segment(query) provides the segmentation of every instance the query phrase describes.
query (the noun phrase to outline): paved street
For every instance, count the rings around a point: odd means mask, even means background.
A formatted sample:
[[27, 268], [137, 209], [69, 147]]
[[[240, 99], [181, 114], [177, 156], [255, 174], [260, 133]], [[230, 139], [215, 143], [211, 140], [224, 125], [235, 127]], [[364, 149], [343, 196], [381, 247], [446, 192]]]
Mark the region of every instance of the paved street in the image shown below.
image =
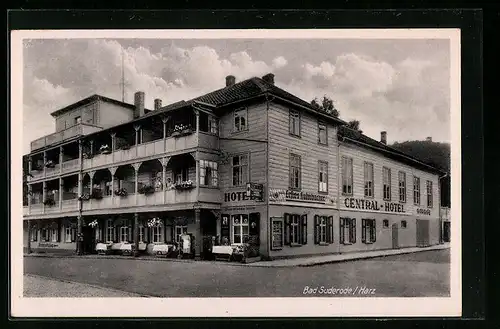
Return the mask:
[[[449, 296], [449, 249], [370, 259], [328, 264], [309, 267], [275, 268], [236, 266], [222, 262], [190, 262], [123, 259], [57, 258], [35, 257], [25, 257], [24, 261], [25, 273], [89, 284], [136, 294], [163, 297], [257, 297], [346, 296], [340, 292], [348, 292], [347, 296], [397, 297], [442, 296]], [[57, 291], [65, 291], [63, 283], [57, 289], [51, 285], [45, 285], [36, 289], [38, 295], [42, 294], [45, 289], [48, 296], [58, 295]], [[306, 286], [310, 294], [303, 295]], [[25, 278], [25, 284], [34, 284]], [[340, 291], [333, 289], [345, 289]]]

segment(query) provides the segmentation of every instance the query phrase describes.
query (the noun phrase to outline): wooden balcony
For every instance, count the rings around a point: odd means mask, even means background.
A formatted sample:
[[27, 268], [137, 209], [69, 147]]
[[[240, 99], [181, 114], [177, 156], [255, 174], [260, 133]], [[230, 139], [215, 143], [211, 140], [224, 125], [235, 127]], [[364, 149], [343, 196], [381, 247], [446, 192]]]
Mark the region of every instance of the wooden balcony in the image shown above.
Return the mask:
[[53, 168], [45, 168], [45, 177], [50, 177], [54, 176], [59, 175], [61, 171], [60, 168], [60, 164], [55, 164]]
[[74, 211], [78, 211], [79, 208], [78, 205], [79, 200], [77, 199], [71, 199], [69, 200], [63, 200], [62, 202], [61, 211], [65, 212]]
[[78, 136], [85, 135], [101, 130], [103, 128], [95, 126], [82, 123], [81, 124], [75, 125], [66, 129], [43, 137], [38, 139], [31, 142], [31, 151], [32, 151], [64, 141]]
[[62, 163], [62, 172], [65, 173], [74, 171], [79, 169], [80, 165], [80, 163], [79, 159], [72, 159], [74, 160], [69, 160]]

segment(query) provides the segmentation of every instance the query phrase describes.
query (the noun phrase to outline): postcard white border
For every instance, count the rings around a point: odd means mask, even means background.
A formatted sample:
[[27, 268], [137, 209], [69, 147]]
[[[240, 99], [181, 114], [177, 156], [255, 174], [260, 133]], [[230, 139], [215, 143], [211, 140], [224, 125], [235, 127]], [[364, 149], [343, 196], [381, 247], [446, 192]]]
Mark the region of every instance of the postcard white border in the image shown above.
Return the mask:
[[[11, 204], [11, 316], [16, 317], [224, 317], [391, 317], [426, 316], [461, 316], [461, 295], [461, 160], [460, 43], [460, 29], [313, 29], [291, 30], [276, 30], [71, 30], [58, 31], [46, 30], [12, 31], [11, 36], [11, 109]], [[120, 308], [109, 308], [109, 303], [114, 304], [115, 298], [23, 298], [23, 242], [22, 207], [22, 141], [23, 137], [22, 98], [23, 78], [22, 39], [66, 39], [84, 38], [201, 39], [311, 39], [450, 39], [451, 136], [452, 216], [453, 220], [451, 227], [450, 297], [434, 298], [229, 298], [127, 298], [125, 303], [120, 303]]]

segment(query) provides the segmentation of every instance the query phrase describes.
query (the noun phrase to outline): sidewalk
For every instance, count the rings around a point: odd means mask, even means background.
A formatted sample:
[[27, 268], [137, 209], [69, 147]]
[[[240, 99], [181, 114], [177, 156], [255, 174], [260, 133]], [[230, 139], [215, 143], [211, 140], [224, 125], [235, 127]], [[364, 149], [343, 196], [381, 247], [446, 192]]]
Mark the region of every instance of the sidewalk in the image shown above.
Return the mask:
[[371, 258], [388, 256], [412, 253], [435, 250], [447, 249], [450, 247], [448, 242], [447, 244], [441, 244], [428, 247], [418, 247], [394, 249], [371, 251], [355, 252], [343, 254], [338, 254], [319, 256], [283, 259], [264, 262], [264, 261], [254, 263], [246, 264], [248, 266], [271, 267], [286, 267], [309, 266], [319, 265], [323, 264]]
[[269, 261], [259, 261], [247, 264], [236, 262], [230, 262], [202, 260], [168, 258], [149, 256], [141, 256], [137, 257], [117, 255], [88, 255], [64, 254], [55, 254], [45, 253], [41, 254], [35, 253], [23, 255], [27, 257], [70, 258], [105, 259], [123, 259], [128, 260], [159, 261], [182, 262], [197, 262], [214, 263], [223, 265], [236, 266], [271, 267], [286, 267], [311, 266], [339, 262], [388, 256], [443, 249], [447, 249], [451, 246], [447, 243], [445, 244], [440, 244], [428, 247], [417, 247], [357, 252], [353, 252], [342, 254], [337, 254], [281, 259]]

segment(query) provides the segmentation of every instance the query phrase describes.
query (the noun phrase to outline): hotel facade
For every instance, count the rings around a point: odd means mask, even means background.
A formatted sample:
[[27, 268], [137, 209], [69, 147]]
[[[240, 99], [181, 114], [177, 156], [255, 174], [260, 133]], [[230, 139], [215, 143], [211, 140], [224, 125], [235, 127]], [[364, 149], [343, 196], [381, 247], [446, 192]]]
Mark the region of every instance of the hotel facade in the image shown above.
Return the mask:
[[234, 76], [226, 77], [226, 87], [193, 99], [162, 106], [161, 100], [154, 100], [154, 110], [144, 109], [145, 94], [137, 91], [133, 105], [97, 95], [92, 96], [51, 113], [55, 120], [56, 132], [31, 142], [31, 152], [23, 158], [25, 175], [23, 221], [25, 250], [30, 252], [93, 253], [101, 250], [126, 254], [176, 254], [188, 234], [192, 243], [189, 254], [196, 258], [212, 258], [214, 250], [235, 250], [243, 246], [245, 257], [263, 259], [328, 254], [367, 250], [427, 246], [440, 243], [441, 233], [439, 179], [443, 172], [386, 145], [386, 132], [379, 142], [347, 127], [345, 122], [275, 86], [273, 73], [259, 78], [253, 78], [236, 83]]

